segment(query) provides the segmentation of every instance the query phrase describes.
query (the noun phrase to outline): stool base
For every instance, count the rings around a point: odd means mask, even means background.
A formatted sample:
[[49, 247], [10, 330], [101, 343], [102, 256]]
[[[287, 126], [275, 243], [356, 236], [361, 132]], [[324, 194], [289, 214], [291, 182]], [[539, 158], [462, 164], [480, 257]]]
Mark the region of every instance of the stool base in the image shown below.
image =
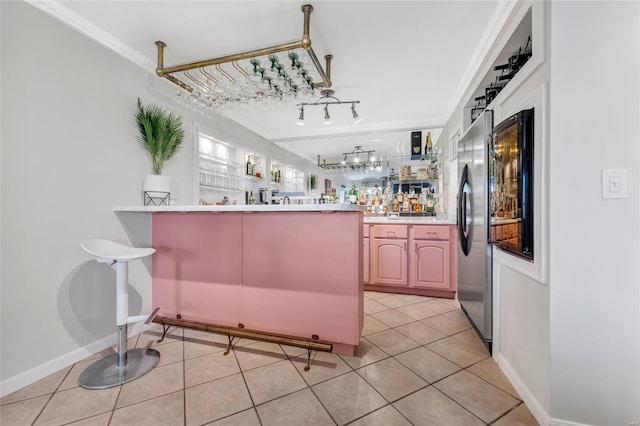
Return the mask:
[[99, 360], [92, 364], [83, 371], [79, 378], [79, 385], [84, 388], [89, 389], [104, 389], [124, 384], [140, 377], [147, 373], [157, 365], [161, 356], [158, 351], [154, 349], [139, 348], [141, 349], [132, 349], [127, 351], [127, 364], [123, 367], [118, 367], [118, 354], [116, 353]]

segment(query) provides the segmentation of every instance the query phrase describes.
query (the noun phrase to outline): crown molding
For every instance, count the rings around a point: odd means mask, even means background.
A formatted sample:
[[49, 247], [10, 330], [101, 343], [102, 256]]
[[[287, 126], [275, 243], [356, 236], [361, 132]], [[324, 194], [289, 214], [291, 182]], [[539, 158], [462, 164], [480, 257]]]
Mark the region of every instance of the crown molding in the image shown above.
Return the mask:
[[138, 66], [151, 73], [155, 73], [155, 64], [142, 53], [132, 48], [101, 28], [95, 25], [66, 7], [56, 0], [25, 0], [25, 2], [44, 12], [73, 29], [108, 48]]
[[451, 100], [443, 115], [448, 121], [463, 98], [465, 93], [474, 79], [478, 71], [482, 66], [483, 62], [493, 47], [501, 32], [519, 1], [509, 0], [500, 0], [499, 4], [487, 24], [487, 28], [478, 42], [477, 46], [461, 79], [455, 91], [452, 95]]

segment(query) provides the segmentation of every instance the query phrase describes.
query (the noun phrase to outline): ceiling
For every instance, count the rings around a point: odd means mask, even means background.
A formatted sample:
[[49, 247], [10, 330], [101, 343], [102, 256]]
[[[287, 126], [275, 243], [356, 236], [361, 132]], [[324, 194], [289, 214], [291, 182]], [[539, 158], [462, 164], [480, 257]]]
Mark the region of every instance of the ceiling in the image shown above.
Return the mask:
[[377, 151], [378, 156], [398, 155], [398, 144], [410, 145], [410, 131], [432, 129], [432, 135], [437, 136], [470, 81], [504, 5], [504, 1], [259, 1], [53, 1], [32, 3], [117, 51], [152, 72], [156, 65], [156, 39], [166, 42], [164, 63], [166, 67], [298, 40], [302, 37], [303, 23], [302, 4], [311, 3], [314, 8], [310, 20], [310, 35], [313, 49], [324, 65], [324, 54], [332, 54], [331, 78], [336, 97], [342, 100], [360, 100], [357, 110], [363, 122], [352, 124], [350, 104], [331, 107], [332, 125], [322, 125], [322, 107], [305, 108], [305, 126], [295, 125], [299, 110], [293, 105], [265, 112], [249, 108], [231, 111], [229, 117], [270, 141], [312, 159], [319, 155], [328, 162], [340, 161], [341, 153], [351, 151], [356, 144]]

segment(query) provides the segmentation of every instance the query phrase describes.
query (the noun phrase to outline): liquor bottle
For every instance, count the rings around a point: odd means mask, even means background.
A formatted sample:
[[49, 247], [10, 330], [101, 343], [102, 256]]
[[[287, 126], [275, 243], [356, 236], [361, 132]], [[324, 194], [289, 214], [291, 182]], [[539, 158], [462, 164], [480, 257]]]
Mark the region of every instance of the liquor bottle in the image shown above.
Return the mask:
[[349, 192], [349, 202], [352, 204], [357, 204], [358, 198], [358, 192], [356, 188], [355, 184], [352, 184], [352, 187]]
[[246, 175], [251, 175], [252, 169], [251, 157], [249, 156], [247, 157], [246, 168]]
[[410, 211], [410, 202], [408, 194], [405, 191], [403, 199], [402, 209], [401, 211], [405, 213], [409, 213]]
[[401, 212], [403, 208], [404, 202], [404, 196], [401, 189], [401, 185], [399, 185], [398, 188], [398, 192], [395, 197], [395, 201], [397, 202], [398, 206], [398, 212]]
[[361, 191], [359, 194], [359, 205], [363, 206], [367, 205], [368, 194], [365, 183], [364, 184], [363, 182]]
[[425, 149], [425, 154], [432, 154], [433, 149], [433, 145], [430, 132], [427, 133]]
[[434, 203], [433, 192], [429, 191], [426, 196], [426, 213], [430, 214], [431, 216], [434, 212]]
[[383, 206], [384, 213], [386, 213], [391, 209], [392, 203], [392, 198], [393, 196], [390, 182], [388, 182], [386, 187], [383, 192], [383, 196], [381, 202]]
[[372, 205], [376, 210], [380, 204], [380, 200], [379, 191], [376, 189], [372, 199]]

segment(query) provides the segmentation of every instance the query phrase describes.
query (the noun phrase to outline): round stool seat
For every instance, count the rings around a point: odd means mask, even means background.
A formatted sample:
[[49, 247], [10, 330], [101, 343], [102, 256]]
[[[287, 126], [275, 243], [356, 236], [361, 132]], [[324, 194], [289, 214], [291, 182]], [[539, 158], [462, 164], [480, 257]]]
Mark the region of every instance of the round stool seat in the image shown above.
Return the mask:
[[94, 256], [100, 258], [125, 261], [139, 259], [153, 254], [156, 250], [153, 248], [137, 248], [124, 245], [109, 240], [99, 239], [89, 239], [81, 242], [81, 246], [85, 251]]

